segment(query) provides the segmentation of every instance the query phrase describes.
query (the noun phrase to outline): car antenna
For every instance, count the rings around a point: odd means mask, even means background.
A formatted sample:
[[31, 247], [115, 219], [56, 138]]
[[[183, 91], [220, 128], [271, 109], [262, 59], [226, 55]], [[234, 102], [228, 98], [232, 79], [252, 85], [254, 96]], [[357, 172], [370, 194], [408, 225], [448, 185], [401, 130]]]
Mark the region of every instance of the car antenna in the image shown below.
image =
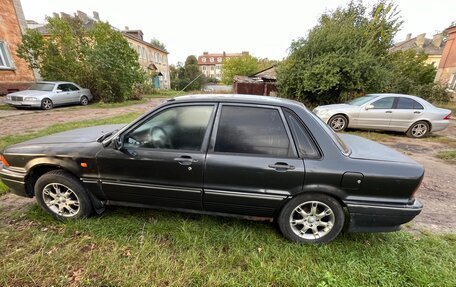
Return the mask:
[[184, 90], [199, 78], [204, 74], [200, 73], [198, 76], [189, 83], [181, 90], [173, 97], [175, 97], [179, 96]]

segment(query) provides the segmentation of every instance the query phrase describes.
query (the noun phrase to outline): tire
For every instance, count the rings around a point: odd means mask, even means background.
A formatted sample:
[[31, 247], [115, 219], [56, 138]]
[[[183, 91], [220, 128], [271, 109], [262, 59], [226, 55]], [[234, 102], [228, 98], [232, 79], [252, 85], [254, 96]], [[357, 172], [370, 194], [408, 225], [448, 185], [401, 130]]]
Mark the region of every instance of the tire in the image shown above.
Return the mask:
[[328, 122], [329, 126], [336, 132], [340, 132], [345, 130], [347, 128], [348, 122], [348, 118], [343, 115], [334, 115], [333, 118], [332, 116]]
[[80, 104], [83, 106], [84, 106], [88, 105], [89, 101], [87, 97], [86, 96], [82, 96], [80, 100]]
[[[338, 236], [344, 226], [345, 220], [344, 210], [338, 201], [332, 197], [322, 194], [310, 193], [297, 196], [289, 201], [284, 207], [280, 213], [278, 220], [279, 229], [286, 238], [294, 242], [310, 244], [313, 243], [328, 243]], [[315, 210], [312, 209], [315, 205]]]
[[57, 219], [62, 220], [77, 219], [89, 217], [93, 211], [92, 203], [87, 193], [79, 180], [73, 176], [61, 170], [54, 170], [42, 175], [37, 181], [35, 185], [35, 197], [40, 207], [45, 211]]
[[406, 133], [407, 136], [413, 138], [423, 138], [427, 136], [429, 134], [430, 130], [430, 126], [427, 122], [423, 121], [418, 121], [410, 126], [410, 127]]
[[41, 101], [41, 108], [44, 110], [49, 110], [53, 108], [53, 104], [52, 100], [51, 100], [47, 98], [46, 98]]

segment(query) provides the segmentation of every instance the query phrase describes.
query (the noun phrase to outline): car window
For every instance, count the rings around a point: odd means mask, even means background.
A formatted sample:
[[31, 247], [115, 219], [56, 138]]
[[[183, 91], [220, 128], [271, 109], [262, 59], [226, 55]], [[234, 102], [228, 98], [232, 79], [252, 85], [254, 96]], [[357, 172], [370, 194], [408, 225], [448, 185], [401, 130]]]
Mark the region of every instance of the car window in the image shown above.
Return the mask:
[[299, 120], [289, 111], [285, 111], [285, 115], [289, 125], [291, 131], [294, 137], [298, 150], [300, 156], [308, 158], [319, 158], [320, 154], [314, 142], [307, 131], [303, 126]]
[[372, 95], [367, 95], [365, 96], [359, 97], [347, 102], [347, 104], [352, 105], [360, 106], [377, 97], [378, 96]]
[[239, 106], [223, 106], [220, 117], [214, 150], [216, 152], [231, 153], [254, 154], [268, 155], [282, 157], [287, 157], [293, 153], [290, 144], [289, 138], [280, 114], [277, 109]]
[[68, 90], [71, 91], [78, 91], [79, 89], [79, 88], [72, 84], [65, 84], [68, 86]]
[[210, 105], [206, 106], [182, 106], [169, 108], [153, 116], [130, 132], [124, 138], [124, 146], [132, 148], [172, 149], [173, 150], [189, 150], [196, 151], [201, 150], [204, 138], [214, 107]]
[[422, 105], [416, 101], [412, 99], [403, 97], [399, 97], [398, 100], [396, 109], [424, 109]]
[[70, 91], [68, 85], [66, 84], [60, 84], [57, 89], [63, 91], [63, 92], [67, 92]]
[[393, 105], [394, 101], [394, 97], [387, 97], [380, 99], [372, 103], [374, 109], [391, 109]]

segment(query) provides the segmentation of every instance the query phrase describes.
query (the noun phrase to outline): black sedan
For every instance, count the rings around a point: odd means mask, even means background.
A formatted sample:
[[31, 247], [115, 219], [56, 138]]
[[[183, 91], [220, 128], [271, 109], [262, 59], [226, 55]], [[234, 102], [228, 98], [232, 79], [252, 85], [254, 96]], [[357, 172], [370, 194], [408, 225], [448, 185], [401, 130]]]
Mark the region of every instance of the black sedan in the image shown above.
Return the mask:
[[38, 203], [44, 210], [59, 219], [85, 218], [95, 212], [99, 214], [109, 205], [159, 208], [208, 214], [238, 216], [255, 219], [276, 220], [283, 235], [293, 241], [308, 243], [323, 243], [334, 239], [341, 231], [354, 232], [394, 231], [420, 213], [422, 205], [414, 196], [424, 175], [424, 167], [400, 153], [364, 138], [345, 134], [337, 135], [322, 121], [298, 102], [271, 97], [230, 95], [202, 95], [198, 96], [184, 96], [171, 99], [126, 126], [99, 126], [75, 130], [44, 137], [11, 146], [5, 149], [2, 156], [1, 180], [16, 194], [29, 197], [35, 196]]

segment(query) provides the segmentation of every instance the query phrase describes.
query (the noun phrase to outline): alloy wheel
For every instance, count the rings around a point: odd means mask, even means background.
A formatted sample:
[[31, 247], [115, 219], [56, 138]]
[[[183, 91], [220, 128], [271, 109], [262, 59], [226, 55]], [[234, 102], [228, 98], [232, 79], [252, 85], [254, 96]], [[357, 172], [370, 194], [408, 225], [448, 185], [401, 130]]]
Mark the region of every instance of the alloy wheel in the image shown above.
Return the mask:
[[342, 117], [340, 116], [336, 116], [338, 117], [333, 118], [330, 123], [331, 128], [335, 131], [341, 131], [345, 128], [346, 124], [346, 120]]
[[81, 105], [85, 106], [86, 104], [87, 106], [88, 102], [87, 96], [86, 98], [85, 96], [81, 98]]
[[47, 99], [43, 100], [43, 101], [42, 105], [45, 110], [48, 110], [52, 108], [52, 104], [51, 100]]
[[414, 126], [413, 126], [412, 130], [412, 134], [413, 136], [418, 138], [424, 136], [426, 133], [428, 128], [425, 124], [421, 123], [419, 123]]
[[293, 232], [300, 237], [304, 239], [316, 239], [321, 238], [328, 234], [333, 228], [335, 221], [335, 216], [333, 210], [327, 205], [319, 201], [307, 201], [296, 207], [291, 213], [289, 220], [290, 225]]
[[80, 202], [78, 197], [74, 191], [68, 187], [62, 184], [58, 183], [50, 183], [45, 186], [43, 190], [42, 196], [45, 203], [50, 210], [56, 214], [65, 217], [72, 217], [79, 213], [80, 206]]

